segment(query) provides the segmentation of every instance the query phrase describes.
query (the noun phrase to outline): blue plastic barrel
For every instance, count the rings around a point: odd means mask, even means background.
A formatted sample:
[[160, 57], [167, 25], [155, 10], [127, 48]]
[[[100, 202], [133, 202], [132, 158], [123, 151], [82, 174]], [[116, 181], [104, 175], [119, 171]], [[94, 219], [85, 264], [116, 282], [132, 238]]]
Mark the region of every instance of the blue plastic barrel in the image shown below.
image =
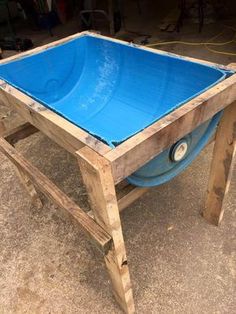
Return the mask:
[[[227, 72], [217, 68], [196, 62], [192, 62], [170, 54], [154, 52], [128, 43], [116, 42], [111, 39], [91, 34], [84, 34], [79, 37], [45, 50], [0, 65], [0, 77], [9, 83], [41, 103], [113, 148], [119, 145], [129, 138], [214, 85], [226, 78]], [[141, 186], [150, 186], [160, 184], [172, 178], [187, 166], [199, 153], [211, 136], [219, 120], [219, 114], [210, 121], [199, 127], [193, 132], [158, 156], [127, 179], [132, 183]]]

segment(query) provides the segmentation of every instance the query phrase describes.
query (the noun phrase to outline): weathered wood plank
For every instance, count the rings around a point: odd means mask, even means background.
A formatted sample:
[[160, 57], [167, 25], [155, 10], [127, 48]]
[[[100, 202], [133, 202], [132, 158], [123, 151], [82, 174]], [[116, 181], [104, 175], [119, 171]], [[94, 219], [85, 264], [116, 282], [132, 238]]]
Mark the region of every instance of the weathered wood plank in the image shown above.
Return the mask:
[[90, 217], [76, 204], [51, 181], [35, 167], [30, 163], [23, 157], [4, 139], [0, 137], [0, 152], [7, 156], [12, 163], [23, 171], [29, 178], [43, 193], [57, 205], [71, 214], [83, 230], [97, 246], [101, 250], [106, 253], [109, 251], [112, 244], [111, 238], [107, 232], [105, 231]]
[[215, 225], [219, 225], [223, 217], [224, 210], [223, 203], [228, 191], [231, 179], [234, 158], [236, 151], [236, 102], [235, 102], [225, 109], [224, 114], [218, 127], [214, 149], [207, 194], [205, 209], [203, 212], [203, 216], [210, 222]]
[[201, 124], [211, 118], [217, 113], [233, 102], [236, 98], [236, 75], [234, 75], [195, 98], [142, 131], [106, 154], [104, 155], [112, 164], [112, 169], [115, 182], [116, 183], [127, 177], [139, 168], [184, 136]]
[[94, 216], [96, 220], [110, 235], [113, 241], [113, 245], [110, 251], [105, 256], [105, 261], [112, 283], [114, 296], [122, 308], [127, 313], [134, 313], [134, 304], [127, 260], [119, 212], [116, 196], [115, 187], [110, 164], [102, 157], [87, 147], [85, 147], [78, 151], [78, 159], [83, 179], [88, 191], [90, 201]]
[[85, 145], [86, 145], [97, 151], [101, 154], [108, 152], [111, 148], [91, 135], [85, 131], [76, 126], [54, 112], [48, 109], [41, 104], [35, 101], [30, 97], [13, 87], [1, 80], [0, 81], [0, 94], [2, 94], [5, 102], [7, 102], [7, 105], [14, 109], [27, 121], [45, 134], [50, 138], [56, 142], [61, 146], [73, 154], [79, 149]]

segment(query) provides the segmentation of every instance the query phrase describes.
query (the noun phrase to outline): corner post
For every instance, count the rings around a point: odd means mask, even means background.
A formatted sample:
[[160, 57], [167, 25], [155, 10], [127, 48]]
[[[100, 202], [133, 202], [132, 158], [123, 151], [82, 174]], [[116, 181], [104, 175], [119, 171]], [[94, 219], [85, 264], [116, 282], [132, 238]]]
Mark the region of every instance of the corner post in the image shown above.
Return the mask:
[[87, 189], [91, 206], [94, 214], [95, 219], [109, 234], [112, 237], [113, 243], [112, 247], [104, 257], [106, 266], [112, 282], [114, 296], [124, 311], [129, 314], [134, 313], [134, 304], [129, 272], [127, 261], [126, 252], [123, 236], [120, 218], [115, 189], [115, 186], [110, 163], [103, 157], [99, 155], [94, 151], [87, 147], [84, 147], [77, 152], [79, 164], [83, 179]]
[[206, 203], [205, 208], [203, 212], [203, 216], [206, 220], [215, 225], [219, 225], [223, 217], [224, 212], [223, 203], [228, 191], [230, 184], [233, 167], [234, 156], [236, 151], [236, 102], [234, 102], [224, 110], [223, 116], [221, 120], [217, 130], [215, 144], [213, 154], [213, 158], [211, 166], [210, 176], [208, 186]]

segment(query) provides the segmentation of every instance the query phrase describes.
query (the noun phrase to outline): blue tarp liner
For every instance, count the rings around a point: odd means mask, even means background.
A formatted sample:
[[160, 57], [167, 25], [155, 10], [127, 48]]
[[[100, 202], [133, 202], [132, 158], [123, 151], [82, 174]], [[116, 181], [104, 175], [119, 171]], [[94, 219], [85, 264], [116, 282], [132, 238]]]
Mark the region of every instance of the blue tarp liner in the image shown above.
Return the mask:
[[218, 69], [197, 63], [187, 61], [181, 58], [151, 52], [126, 44], [116, 43], [112, 41], [90, 35], [85, 35], [60, 45], [0, 66], [0, 77], [67, 119], [113, 147], [119, 144], [175, 109], [184, 103], [225, 78], [225, 73]]

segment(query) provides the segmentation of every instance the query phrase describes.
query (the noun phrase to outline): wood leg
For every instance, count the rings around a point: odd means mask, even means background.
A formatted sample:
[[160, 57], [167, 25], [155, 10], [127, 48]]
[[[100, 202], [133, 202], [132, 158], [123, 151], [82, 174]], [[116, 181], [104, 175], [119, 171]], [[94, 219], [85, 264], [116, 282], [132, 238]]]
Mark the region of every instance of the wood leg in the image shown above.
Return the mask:
[[96, 221], [109, 233], [113, 241], [112, 247], [104, 257], [107, 268], [112, 282], [114, 295], [119, 304], [126, 313], [134, 313], [134, 304], [126, 253], [122, 231], [118, 206], [116, 196], [115, 187], [110, 164], [107, 160], [96, 153], [87, 147], [85, 147], [77, 152], [82, 176], [88, 192], [90, 201]]
[[33, 184], [29, 178], [21, 168], [16, 166], [16, 170], [19, 177], [22, 183], [25, 187], [28, 192], [30, 197], [32, 201], [32, 204], [38, 208], [41, 208], [43, 205], [41, 200]]
[[233, 167], [233, 163], [234, 157], [236, 150], [236, 102], [235, 102], [225, 109], [225, 110], [217, 131], [214, 149], [209, 182], [208, 187], [206, 204], [205, 208], [203, 212], [203, 216], [211, 223], [217, 225], [221, 222], [224, 213], [223, 204], [224, 199], [227, 194], [230, 184]]

